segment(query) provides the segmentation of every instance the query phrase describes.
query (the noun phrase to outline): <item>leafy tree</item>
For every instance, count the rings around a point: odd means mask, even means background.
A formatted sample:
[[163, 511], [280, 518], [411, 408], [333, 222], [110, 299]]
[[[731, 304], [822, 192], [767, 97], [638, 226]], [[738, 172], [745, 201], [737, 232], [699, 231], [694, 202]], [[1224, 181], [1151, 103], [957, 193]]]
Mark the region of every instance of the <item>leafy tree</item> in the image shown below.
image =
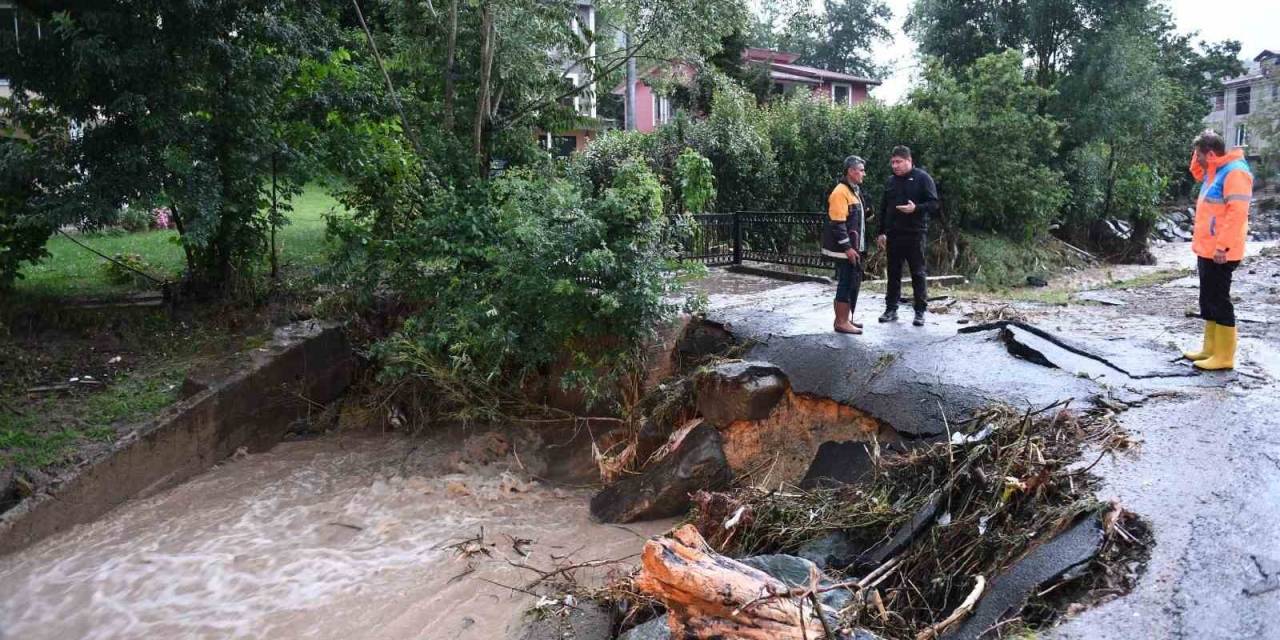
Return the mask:
[[1024, 52], [1032, 64], [1038, 84], [1042, 87], [1051, 87], [1074, 54], [1079, 43], [1092, 37], [1106, 24], [1120, 20], [1148, 4], [1148, 0], [1020, 0], [1012, 2], [1001, 0], [916, 0], [906, 22], [906, 28], [917, 40], [921, 53], [940, 59], [947, 66], [954, 69], [965, 67], [985, 55], [1012, 48]]
[[[90, 228], [111, 222], [123, 203], [163, 200], [169, 203], [187, 260], [189, 283], [202, 292], [222, 292], [260, 264], [270, 219], [263, 211], [274, 159], [278, 171], [282, 138], [278, 123], [287, 86], [302, 60], [318, 46], [320, 16], [312, 4], [281, 0], [159, 0], [147, 3], [70, 1], [56, 6], [30, 2], [30, 10], [46, 22], [43, 38], [0, 56], [12, 56], [13, 118], [19, 127], [35, 126], [43, 107], [83, 126], [63, 144], [41, 146], [49, 166], [76, 166], [77, 178], [26, 204], [37, 207], [47, 225], [76, 224]], [[291, 181], [277, 171], [277, 197], [280, 180]]]
[[953, 74], [936, 62], [926, 70], [924, 85], [912, 93], [911, 101], [936, 123], [939, 145], [929, 165], [940, 186], [948, 216], [956, 226], [968, 229], [996, 231], [1017, 239], [1030, 239], [1045, 233], [1066, 196], [1061, 175], [1048, 166], [1057, 148], [1057, 124], [1037, 111], [1046, 93], [1025, 77], [1022, 57], [1016, 50], [982, 57], [960, 74]]
[[887, 25], [893, 13], [882, 0], [824, 0], [820, 10], [816, 10], [809, 2], [769, 3], [751, 28], [751, 42], [756, 46], [799, 53], [801, 63], [840, 72], [869, 77], [883, 76], [886, 70], [873, 62], [871, 53], [878, 44], [892, 39]]

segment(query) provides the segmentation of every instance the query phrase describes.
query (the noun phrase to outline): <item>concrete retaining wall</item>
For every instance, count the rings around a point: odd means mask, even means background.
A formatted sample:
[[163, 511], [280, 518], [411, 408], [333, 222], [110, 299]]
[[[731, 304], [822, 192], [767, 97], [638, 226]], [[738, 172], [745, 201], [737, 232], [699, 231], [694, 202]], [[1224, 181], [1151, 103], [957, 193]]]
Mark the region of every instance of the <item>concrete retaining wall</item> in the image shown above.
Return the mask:
[[79, 524], [93, 521], [127, 499], [149, 495], [195, 476], [244, 447], [252, 451], [267, 450], [282, 438], [290, 424], [336, 399], [351, 382], [355, 366], [347, 340], [340, 327], [309, 321], [280, 328], [268, 345], [191, 376], [183, 387], [183, 399], [117, 441], [110, 451], [60, 479], [46, 492], [32, 496], [0, 516], [0, 555], [14, 552], [47, 536]]

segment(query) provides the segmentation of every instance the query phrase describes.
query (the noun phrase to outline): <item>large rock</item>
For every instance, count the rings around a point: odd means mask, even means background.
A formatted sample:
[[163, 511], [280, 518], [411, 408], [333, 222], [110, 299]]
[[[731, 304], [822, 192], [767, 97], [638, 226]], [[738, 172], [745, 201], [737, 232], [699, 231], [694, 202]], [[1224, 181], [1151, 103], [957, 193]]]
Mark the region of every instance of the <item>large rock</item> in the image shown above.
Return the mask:
[[643, 624], [637, 626], [619, 636], [618, 640], [670, 640], [672, 636], [667, 617], [664, 613], [658, 617]]
[[804, 544], [797, 551], [797, 555], [812, 562], [820, 569], [846, 567], [864, 551], [854, 543], [847, 534], [841, 531], [834, 531], [822, 537]]
[[699, 378], [696, 387], [696, 403], [699, 412], [710, 425], [721, 428], [739, 420], [759, 420], [767, 417], [785, 394], [788, 387], [786, 377], [778, 367], [768, 362], [733, 362], [719, 365]]
[[704, 424], [690, 430], [676, 450], [652, 467], [637, 475], [627, 476], [602, 490], [591, 501], [591, 515], [604, 522], [623, 523], [672, 517], [683, 513], [690, 507], [690, 494], [698, 489], [715, 490], [728, 487], [734, 478], [724, 454], [721, 436], [716, 429]]
[[[742, 563], [762, 571], [792, 587], [805, 587], [809, 585], [811, 571], [818, 571], [816, 564], [804, 558], [783, 554], [774, 554], [748, 557], [740, 560]], [[836, 611], [843, 609], [852, 599], [852, 593], [846, 589], [836, 589], [820, 594], [819, 598], [822, 604]], [[820, 587], [830, 587], [833, 583], [823, 574], [819, 582]]]
[[519, 640], [609, 640], [613, 635], [613, 617], [610, 609], [595, 603], [587, 602], [568, 609], [568, 616], [550, 615], [531, 620], [515, 637]]

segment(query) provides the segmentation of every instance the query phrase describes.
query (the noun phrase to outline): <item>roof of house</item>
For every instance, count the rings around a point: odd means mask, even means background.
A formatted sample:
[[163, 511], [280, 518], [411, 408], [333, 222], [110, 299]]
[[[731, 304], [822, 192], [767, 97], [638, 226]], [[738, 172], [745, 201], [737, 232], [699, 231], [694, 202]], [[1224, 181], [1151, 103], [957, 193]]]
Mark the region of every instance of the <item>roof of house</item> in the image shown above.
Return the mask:
[[784, 63], [792, 63], [801, 56], [797, 53], [778, 51], [761, 48], [747, 47], [743, 52], [743, 58], [747, 60], [756, 61], [770, 61]]
[[[743, 54], [744, 60], [768, 64], [771, 80], [778, 82], [813, 85], [818, 85], [828, 82], [859, 83], [873, 86], [882, 84], [882, 81], [793, 63], [799, 58], [799, 54], [758, 48], [746, 48]], [[655, 65], [637, 76], [642, 80], [652, 75], [663, 67]], [[625, 92], [625, 81], [614, 88], [610, 93], [619, 94]]]
[[879, 85], [882, 81], [808, 66], [775, 62], [769, 62], [771, 77], [778, 73], [816, 78], [824, 81], [853, 82], [871, 85]]
[[1271, 58], [1280, 57], [1280, 49], [1264, 50], [1253, 58], [1251, 62], [1246, 64], [1246, 70], [1243, 75], [1227, 79], [1222, 82], [1224, 88], [1238, 87], [1248, 85], [1275, 76], [1274, 72], [1268, 73], [1262, 62]]

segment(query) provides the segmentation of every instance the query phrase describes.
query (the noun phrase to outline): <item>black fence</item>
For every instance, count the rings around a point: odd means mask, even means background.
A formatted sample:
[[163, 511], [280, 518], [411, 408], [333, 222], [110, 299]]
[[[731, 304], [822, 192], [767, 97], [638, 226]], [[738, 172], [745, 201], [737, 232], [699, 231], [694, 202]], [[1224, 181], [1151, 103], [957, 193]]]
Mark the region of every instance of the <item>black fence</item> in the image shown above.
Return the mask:
[[821, 253], [820, 241], [822, 229], [828, 217], [824, 213], [743, 211], [734, 213], [701, 214], [693, 216], [693, 224], [680, 241], [680, 258], [713, 266], [718, 265], [740, 264], [745, 260], [786, 265], [812, 267], [826, 267], [830, 264]]

